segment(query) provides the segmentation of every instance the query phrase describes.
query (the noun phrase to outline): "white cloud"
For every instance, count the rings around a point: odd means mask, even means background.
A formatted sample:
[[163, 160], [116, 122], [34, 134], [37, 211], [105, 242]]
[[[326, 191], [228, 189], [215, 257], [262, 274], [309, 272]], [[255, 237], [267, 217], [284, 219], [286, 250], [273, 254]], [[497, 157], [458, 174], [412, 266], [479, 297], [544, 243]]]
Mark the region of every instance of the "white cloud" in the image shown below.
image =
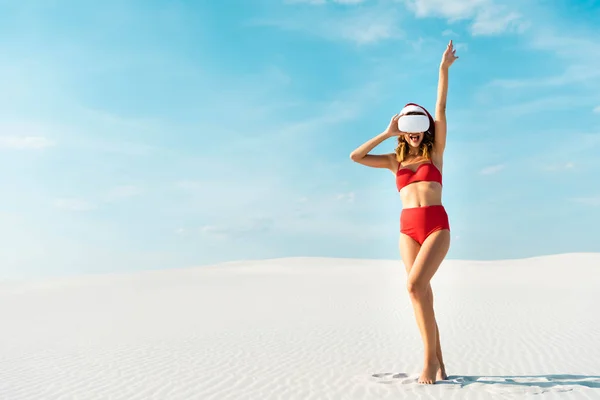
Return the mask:
[[506, 11], [502, 8], [494, 6], [488, 6], [477, 13], [471, 26], [471, 31], [473, 35], [495, 35], [500, 34], [506, 31], [515, 31], [521, 34], [528, 26], [522, 19], [522, 17], [519, 13]]
[[318, 16], [311, 14], [305, 15], [298, 13], [292, 17], [268, 20], [253, 21], [253, 25], [275, 27], [283, 30], [298, 31], [322, 37], [329, 40], [352, 42], [357, 45], [369, 45], [383, 41], [401, 37], [403, 33], [398, 25], [398, 17], [393, 9], [384, 8], [363, 9], [351, 10], [343, 14], [335, 13], [325, 13]]
[[269, 212], [282, 208], [281, 204], [288, 204], [292, 196], [281, 183], [279, 178], [263, 172], [261, 175], [249, 173], [255, 169], [247, 168], [245, 178], [240, 180], [239, 170], [236, 171], [235, 166], [224, 164], [223, 166], [215, 167], [220, 162], [205, 158], [197, 164], [197, 171], [203, 171], [203, 165], [213, 164], [213, 175], [209, 178], [193, 180], [182, 180], [174, 183], [172, 187], [180, 197], [182, 202], [176, 211], [182, 215], [219, 215], [231, 217], [236, 223], [247, 218], [248, 210], [252, 209], [254, 214], [259, 211]]
[[567, 104], [572, 107], [581, 107], [586, 105], [590, 101], [590, 97], [579, 95], [580, 96], [570, 95], [558, 95], [556, 96], [541, 96], [538, 98], [532, 100], [519, 103], [515, 102], [509, 105], [496, 108], [490, 111], [495, 114], [514, 117], [539, 113], [545, 113], [551, 110], [555, 110], [563, 108]]
[[322, 5], [326, 4], [326, 1], [324, 0], [285, 0], [285, 3], [288, 4], [303, 4], [318, 5]]
[[453, 21], [473, 17], [478, 7], [487, 4], [488, 0], [404, 0], [410, 10], [414, 12], [417, 17], [421, 17], [438, 16], [447, 18]]
[[582, 145], [589, 149], [593, 147], [600, 146], [600, 133], [588, 133], [580, 136]]
[[426, 41], [424, 38], [420, 37], [410, 41], [410, 44], [415, 51], [421, 51]]
[[538, 78], [508, 79], [493, 79], [488, 85], [492, 87], [499, 87], [505, 89], [514, 89], [540, 87], [551, 86], [562, 86], [575, 83], [587, 82], [591, 79], [600, 77], [600, 70], [595, 67], [583, 65], [570, 65], [563, 73], [556, 75]]
[[500, 83], [509, 88], [518, 87], [545, 86], [562, 86], [576, 83], [586, 88], [590, 88], [595, 95], [596, 91], [596, 84], [600, 79], [600, 70], [597, 66], [600, 62], [600, 43], [592, 38], [597, 36], [598, 32], [573, 32], [566, 30], [560, 30], [550, 23], [544, 26], [536, 27], [528, 43], [529, 48], [538, 51], [546, 51], [563, 60], [567, 65], [563, 73], [549, 77], [518, 81], [501, 81]]
[[595, 113], [600, 113], [600, 106], [598, 106], [594, 108], [593, 111]]
[[447, 29], [442, 32], [443, 37], [444, 36], [460, 36], [457, 33], [450, 29]]
[[355, 194], [354, 192], [350, 192], [348, 193], [341, 193], [336, 196], [336, 200], [341, 201], [350, 202], [348, 203], [354, 202], [355, 198]]
[[124, 116], [98, 108], [90, 108], [82, 106], [78, 106], [76, 111], [84, 115], [95, 123], [103, 128], [122, 130], [126, 129], [129, 130], [146, 130], [156, 128], [160, 121], [155, 119], [147, 118], [142, 118], [128, 117]]
[[54, 206], [60, 209], [71, 211], [89, 211], [95, 209], [96, 207], [95, 205], [83, 199], [77, 198], [59, 198], [54, 200]]
[[[330, 99], [310, 104], [300, 116], [293, 115], [286, 118], [276, 115], [261, 126], [256, 126], [252, 132], [227, 143], [227, 151], [234, 155], [239, 155], [242, 163], [232, 163], [216, 156], [207, 156], [186, 164], [186, 173], [171, 183], [171, 188], [177, 192], [181, 200], [176, 213], [187, 218], [169, 229], [171, 233], [185, 238], [202, 237], [203, 243], [209, 244], [239, 238], [261, 238], [267, 244], [270, 239], [263, 237], [283, 234], [331, 237], [340, 236], [354, 239], [363, 226], [353, 226], [352, 217], [348, 215], [348, 208], [361, 199], [343, 185], [335, 185], [329, 193], [311, 194], [310, 188], [291, 185], [285, 177], [287, 173], [316, 176], [325, 181], [337, 175], [334, 169], [328, 168], [329, 162], [314, 160], [310, 162], [303, 161], [304, 157], [299, 157], [297, 163], [289, 163], [289, 154], [303, 155], [323, 139], [323, 132], [330, 132], [330, 138], [338, 125], [346, 123], [360, 116], [367, 105], [377, 99], [390, 80], [390, 74], [373, 74], [379, 81], [358, 82], [356, 87], [335, 93]], [[264, 149], [264, 142], [280, 150], [274, 154], [269, 154], [258, 163], [245, 158], [248, 153]], [[260, 221], [247, 221], [248, 209], [268, 217]], [[262, 170], [263, 166], [279, 165], [277, 169]], [[197, 222], [191, 222], [189, 215], [199, 218]], [[245, 169], [240, 181], [240, 164]]]
[[[323, 5], [327, 3], [327, 1], [325, 0], [285, 0], [285, 3], [290, 4], [300, 4], [319, 5]], [[334, 3], [347, 5], [351, 5], [363, 3], [366, 0], [330, 0], [329, 3]]]
[[41, 149], [53, 146], [56, 144], [49, 139], [45, 137], [41, 136], [2, 136], [0, 139], [0, 148], [17, 149]]
[[358, 18], [354, 21], [348, 21], [348, 24], [340, 24], [337, 28], [337, 34], [342, 38], [360, 45], [372, 44], [384, 40], [400, 36], [399, 35], [395, 25], [392, 21], [386, 20], [383, 17], [379, 20], [370, 20]]
[[547, 27], [541, 27], [537, 29], [529, 44], [533, 48], [537, 50], [545, 50], [550, 51], [564, 59], [581, 62], [581, 65], [590, 65], [584, 61], [593, 62], [597, 62], [600, 58], [600, 43], [593, 39], [595, 31], [588, 34], [582, 33], [574, 33], [556, 29], [552, 26]]
[[490, 166], [485, 168], [480, 171], [480, 174], [484, 175], [488, 175], [496, 173], [504, 169], [505, 167], [505, 165], [504, 164], [500, 164], [498, 165]]
[[[311, 112], [301, 119], [292, 118], [282, 121], [273, 120], [266, 126], [250, 135], [239, 136], [229, 147], [243, 154], [250, 149], [258, 150], [264, 147], [264, 143], [268, 142], [280, 149], [284, 154], [286, 150], [296, 152], [303, 151], [317, 143], [321, 140], [324, 130], [332, 130], [337, 126], [359, 118], [370, 103], [377, 100], [392, 80], [391, 74], [385, 71], [385, 73], [372, 74], [381, 80], [370, 81], [365, 84], [336, 93], [331, 99], [310, 104]], [[298, 140], [301, 136], [302, 140]]]
[[569, 162], [564, 163], [560, 163], [550, 164], [544, 166], [543, 169], [547, 171], [553, 171], [571, 170], [575, 168], [575, 164], [574, 163], [569, 161]]
[[[50, 139], [50, 137], [57, 137], [57, 134], [62, 131], [63, 127], [52, 124], [35, 122], [31, 119], [25, 120], [14, 120], [9, 117], [4, 117], [0, 122], [0, 148], [23, 150], [31, 149], [36, 150], [52, 147], [56, 145], [55, 141]], [[0, 63], [0, 72], [2, 66]]]
[[460, 52], [463, 51], [467, 51], [468, 49], [468, 44], [464, 43], [454, 43], [454, 46], [456, 50]]
[[580, 204], [592, 206], [600, 206], [600, 194], [599, 196], [573, 198], [570, 200]]
[[446, 18], [451, 23], [461, 20], [469, 19], [473, 21], [470, 28], [473, 35], [494, 35], [509, 31], [523, 32], [527, 26], [519, 13], [507, 10], [504, 6], [500, 6], [492, 2], [492, 0], [404, 0], [408, 8], [414, 12], [417, 17], [439, 17]]
[[103, 202], [110, 203], [140, 195], [142, 193], [142, 189], [134, 185], [125, 185], [121, 186], [117, 186], [107, 191], [104, 195], [97, 198], [95, 202], [90, 201], [77, 197], [56, 198], [53, 203], [56, 208], [72, 211], [90, 211], [98, 208], [98, 204]]
[[351, 5], [355, 4], [359, 4], [364, 2], [366, 0], [332, 0], [334, 3]]
[[126, 185], [122, 186], [118, 186], [113, 188], [107, 193], [105, 197], [106, 201], [111, 202], [120, 200], [136, 196], [142, 194], [142, 189], [134, 185]]
[[[563, 15], [553, 16], [550, 10], [535, 13], [535, 6], [531, 12], [535, 16], [543, 15], [545, 17], [532, 19], [530, 28], [523, 41], [524, 50], [534, 54], [545, 53], [544, 58], [551, 55], [556, 61], [545, 62], [544, 67], [517, 79], [494, 79], [480, 89], [477, 96], [488, 102], [493, 99], [514, 97], [512, 106], [502, 107], [501, 113], [508, 115], [521, 115], [554, 110], [566, 104], [586, 109], [591, 109], [595, 112], [600, 112], [600, 107], [594, 109], [594, 104], [597, 104], [597, 88], [600, 83], [600, 43], [592, 38], [599, 36], [596, 28], [588, 28], [583, 24], [576, 23], [576, 29], [568, 29], [574, 23]], [[552, 93], [559, 93], [557, 89], [565, 87], [569, 94], [547, 95], [519, 104], [520, 98], [529, 97], [539, 88], [550, 89]], [[498, 96], [494, 89], [500, 89], [505, 92]]]

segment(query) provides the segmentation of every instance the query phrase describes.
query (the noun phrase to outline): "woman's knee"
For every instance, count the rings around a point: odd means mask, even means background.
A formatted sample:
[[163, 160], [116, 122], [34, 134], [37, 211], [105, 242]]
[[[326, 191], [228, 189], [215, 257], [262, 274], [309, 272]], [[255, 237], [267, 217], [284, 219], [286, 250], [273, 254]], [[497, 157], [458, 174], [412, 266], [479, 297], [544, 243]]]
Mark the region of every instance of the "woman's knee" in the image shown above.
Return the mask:
[[416, 298], [426, 298], [429, 294], [429, 282], [424, 282], [417, 280], [413, 280], [409, 279], [407, 282], [407, 290], [410, 296]]

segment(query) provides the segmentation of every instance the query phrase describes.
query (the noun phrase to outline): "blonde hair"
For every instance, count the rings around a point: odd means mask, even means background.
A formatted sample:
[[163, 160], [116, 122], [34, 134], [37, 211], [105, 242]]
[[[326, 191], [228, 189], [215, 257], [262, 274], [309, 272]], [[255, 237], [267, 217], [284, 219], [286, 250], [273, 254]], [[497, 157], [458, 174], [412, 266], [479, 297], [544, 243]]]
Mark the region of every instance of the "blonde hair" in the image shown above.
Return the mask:
[[[427, 112], [427, 115], [430, 121], [430, 126], [428, 130], [423, 133], [423, 137], [422, 141], [419, 146], [419, 155], [428, 160], [431, 160], [431, 155], [433, 151], [435, 132], [435, 124], [431, 116]], [[407, 158], [409, 151], [410, 145], [406, 142], [404, 134], [398, 136], [398, 144], [395, 150], [397, 162], [401, 163]], [[410, 112], [405, 115], [423, 114], [418, 112]]]
[[[428, 160], [432, 159], [431, 158], [431, 154], [433, 150], [434, 138], [429, 132], [425, 132], [423, 139], [419, 147], [419, 155]], [[395, 150], [396, 158], [399, 163], [402, 163], [407, 158], [409, 151], [410, 146], [404, 138], [404, 135], [399, 135], [398, 138], [398, 144]]]

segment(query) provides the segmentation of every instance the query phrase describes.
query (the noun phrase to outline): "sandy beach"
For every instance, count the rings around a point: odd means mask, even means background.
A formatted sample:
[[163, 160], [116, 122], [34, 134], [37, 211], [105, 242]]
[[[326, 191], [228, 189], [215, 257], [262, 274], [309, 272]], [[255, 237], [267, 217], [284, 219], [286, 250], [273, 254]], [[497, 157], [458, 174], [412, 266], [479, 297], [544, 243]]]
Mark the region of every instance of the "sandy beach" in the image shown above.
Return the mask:
[[600, 399], [600, 253], [573, 253], [514, 260], [486, 261], [445, 260], [433, 280], [436, 313], [449, 380], [426, 386], [416, 383], [422, 364], [422, 345], [405, 285], [406, 276], [400, 260], [377, 260], [310, 258], [292, 258], [228, 263], [185, 269], [53, 279], [0, 285], [0, 313], [3, 323], [0, 332], [0, 399], [200, 399], [204, 400], [249, 399], [473, 399], [522, 398], [543, 393], [543, 399]]

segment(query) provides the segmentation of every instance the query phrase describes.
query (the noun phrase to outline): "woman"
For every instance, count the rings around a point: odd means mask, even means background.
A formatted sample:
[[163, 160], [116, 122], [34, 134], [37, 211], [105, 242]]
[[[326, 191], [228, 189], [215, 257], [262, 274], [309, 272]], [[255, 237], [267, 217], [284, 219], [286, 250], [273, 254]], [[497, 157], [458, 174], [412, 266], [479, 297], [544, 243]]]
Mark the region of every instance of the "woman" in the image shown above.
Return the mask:
[[[445, 114], [449, 68], [457, 58], [451, 40], [443, 54], [439, 72], [438, 93], [434, 120], [425, 108], [410, 102], [400, 113], [393, 116], [388, 127], [384, 132], [369, 140], [351, 153], [351, 160], [370, 167], [390, 169], [396, 176], [396, 182], [402, 204], [399, 246], [401, 256], [407, 272], [407, 287], [424, 345], [424, 367], [417, 382], [425, 384], [432, 384], [439, 380], [447, 379], [441, 351], [439, 332], [433, 308], [433, 296], [430, 281], [448, 252], [450, 244], [450, 230], [448, 218], [442, 202], [442, 180], [443, 154], [446, 142], [446, 118]], [[395, 153], [380, 155], [367, 154], [384, 140], [397, 135], [398, 144]]]

